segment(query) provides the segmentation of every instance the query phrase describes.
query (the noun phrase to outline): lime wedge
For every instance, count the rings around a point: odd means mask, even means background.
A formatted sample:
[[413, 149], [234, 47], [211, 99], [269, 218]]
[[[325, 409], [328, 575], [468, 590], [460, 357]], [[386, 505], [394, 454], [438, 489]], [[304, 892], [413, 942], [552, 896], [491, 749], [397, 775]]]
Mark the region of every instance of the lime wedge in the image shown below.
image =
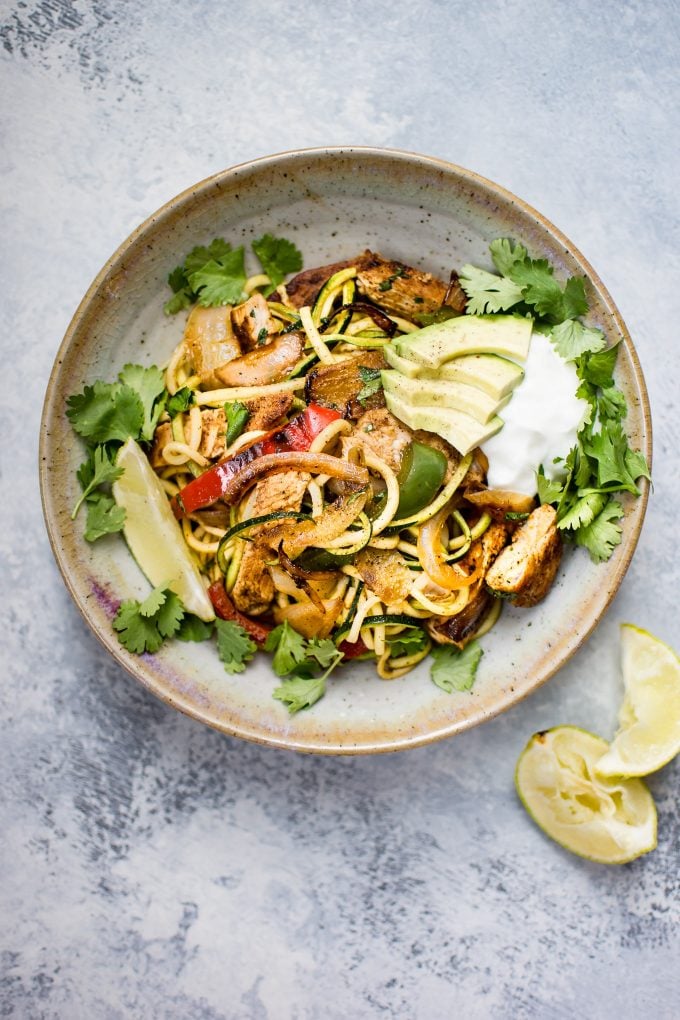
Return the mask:
[[186, 610], [207, 622], [214, 619], [214, 611], [195, 562], [184, 540], [180, 526], [173, 514], [164, 490], [143, 451], [133, 439], [129, 439], [119, 451], [116, 462], [124, 471], [112, 486], [115, 502], [126, 510], [124, 534], [129, 547], [140, 568], [154, 587], [166, 583], [179, 596]]
[[645, 784], [639, 779], [604, 779], [596, 776], [595, 765], [609, 749], [606, 741], [577, 727], [563, 726], [533, 735], [518, 760], [515, 778], [518, 794], [529, 814], [545, 833], [567, 850], [598, 863], [619, 864], [628, 862], [656, 847], [657, 816], [653, 799]]
[[623, 624], [621, 630], [622, 673], [625, 692], [619, 715], [619, 727], [609, 750], [597, 764], [597, 774], [601, 777], [621, 776], [626, 777], [646, 775], [662, 767], [680, 752], [680, 660], [671, 648], [648, 632], [630, 624]]

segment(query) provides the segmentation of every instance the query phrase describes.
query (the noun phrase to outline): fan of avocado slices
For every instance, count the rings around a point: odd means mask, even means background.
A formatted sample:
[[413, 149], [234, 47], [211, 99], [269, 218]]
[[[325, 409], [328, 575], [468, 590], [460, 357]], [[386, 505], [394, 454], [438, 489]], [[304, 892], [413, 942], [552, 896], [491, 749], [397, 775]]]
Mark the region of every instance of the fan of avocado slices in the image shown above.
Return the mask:
[[589, 408], [579, 429], [576, 444], [561, 461], [561, 480], [548, 478], [542, 465], [537, 469], [536, 486], [539, 501], [556, 507], [558, 526], [566, 539], [586, 548], [595, 563], [607, 560], [621, 541], [622, 492], [640, 496], [640, 479], [651, 479], [644, 453], [631, 448], [623, 425], [627, 412], [626, 398], [613, 380], [619, 344], [608, 346], [603, 330], [582, 323], [589, 309], [582, 277], [571, 277], [561, 286], [547, 260], [530, 258], [523, 244], [499, 237], [489, 247], [497, 274], [468, 264], [462, 267], [458, 279], [468, 298], [465, 317], [447, 319], [392, 342], [385, 353], [391, 369], [382, 373], [387, 405], [406, 423], [421, 428], [423, 404], [428, 404], [427, 412], [434, 419], [429, 429], [440, 432], [463, 453], [482, 443], [504, 425], [498, 414], [522, 379], [522, 370], [514, 362], [525, 360], [532, 331], [545, 334], [563, 360], [574, 364], [580, 382], [576, 395], [586, 401]]

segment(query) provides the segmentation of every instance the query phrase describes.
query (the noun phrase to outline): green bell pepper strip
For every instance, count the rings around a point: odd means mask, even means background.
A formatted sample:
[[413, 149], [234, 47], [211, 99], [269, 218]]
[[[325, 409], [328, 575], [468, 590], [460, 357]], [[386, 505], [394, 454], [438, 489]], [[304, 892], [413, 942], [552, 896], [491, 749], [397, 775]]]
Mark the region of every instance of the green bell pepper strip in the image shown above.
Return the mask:
[[397, 519], [407, 518], [418, 512], [430, 503], [442, 485], [447, 467], [447, 459], [443, 453], [427, 445], [413, 441], [405, 451], [397, 479], [400, 491], [400, 498], [395, 517]]

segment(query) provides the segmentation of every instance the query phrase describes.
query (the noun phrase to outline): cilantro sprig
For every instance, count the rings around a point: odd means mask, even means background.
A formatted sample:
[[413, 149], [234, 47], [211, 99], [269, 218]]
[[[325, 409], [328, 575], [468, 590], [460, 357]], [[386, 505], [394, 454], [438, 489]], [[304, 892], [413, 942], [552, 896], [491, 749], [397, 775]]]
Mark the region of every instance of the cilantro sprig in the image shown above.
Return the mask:
[[541, 465], [536, 476], [539, 501], [556, 506], [558, 526], [565, 537], [586, 548], [595, 563], [608, 559], [621, 540], [622, 530], [617, 522], [623, 515], [623, 508], [615, 495], [624, 492], [639, 496], [639, 478], [651, 478], [644, 454], [631, 448], [622, 424], [627, 412], [625, 396], [615, 385], [614, 375], [618, 346], [607, 347], [606, 337], [600, 328], [585, 325], [580, 319], [589, 311], [583, 278], [570, 277], [563, 286], [555, 279], [553, 267], [544, 259], [532, 259], [522, 244], [501, 237], [490, 244], [490, 253], [498, 275], [467, 264], [460, 272], [460, 282], [468, 297], [466, 310], [470, 315], [512, 311], [534, 317], [536, 331], [545, 334], [563, 360], [573, 363], [580, 381], [577, 395], [587, 402], [588, 409], [577, 435], [577, 442], [563, 460], [563, 480], [548, 479]]
[[[247, 279], [245, 265], [245, 249], [243, 245], [236, 248], [222, 238], [215, 238], [208, 246], [195, 246], [186, 257], [183, 263], [172, 270], [168, 277], [168, 283], [174, 295], [164, 305], [165, 314], [175, 314], [195, 303], [207, 307], [235, 304], [245, 300], [244, 286]], [[252, 249], [259, 261], [263, 271], [271, 280], [265, 291], [266, 296], [284, 280], [285, 276], [302, 268], [302, 255], [294, 244], [286, 239], [266, 234], [252, 242]]]
[[330, 639], [306, 639], [291, 627], [287, 620], [269, 633], [264, 646], [265, 650], [273, 653], [272, 668], [278, 676], [286, 679], [273, 691], [273, 697], [287, 705], [291, 714], [313, 705], [325, 694], [327, 678], [343, 659], [343, 654]]
[[141, 602], [134, 600], [127, 600], [120, 605], [112, 624], [122, 645], [129, 651], [136, 654], [157, 652], [164, 640], [177, 632], [184, 616], [184, 609], [180, 598], [165, 585], [160, 585], [154, 589], [146, 599]]
[[170, 399], [165, 387], [162, 372], [155, 366], [146, 367], [126, 363], [115, 382], [109, 383], [98, 380], [91, 386], [85, 386], [82, 393], [70, 396], [67, 400], [67, 415], [74, 429], [84, 440], [88, 448], [88, 456], [76, 472], [83, 491], [72, 512], [72, 519], [76, 517], [83, 503], [87, 506], [87, 521], [84, 535], [87, 541], [93, 542], [107, 534], [119, 531], [124, 527], [125, 511], [116, 505], [110, 493], [110, 486], [122, 473], [115, 463], [116, 449], [130, 437], [143, 443], [152, 441], [158, 421]]

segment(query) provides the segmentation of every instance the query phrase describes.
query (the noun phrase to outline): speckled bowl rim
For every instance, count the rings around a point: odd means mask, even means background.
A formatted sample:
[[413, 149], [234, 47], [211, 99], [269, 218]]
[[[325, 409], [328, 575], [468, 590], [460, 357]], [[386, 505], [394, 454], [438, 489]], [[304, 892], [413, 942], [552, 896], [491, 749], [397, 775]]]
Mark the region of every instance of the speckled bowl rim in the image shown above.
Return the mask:
[[565, 234], [532, 206], [501, 185], [466, 168], [439, 158], [399, 149], [367, 146], [332, 146], [288, 150], [240, 163], [210, 176], [184, 190], [164, 204], [131, 232], [110, 257], [90, 285], [75, 312], [56, 355], [46, 391], [41, 418], [39, 449], [39, 480], [44, 519], [52, 550], [66, 586], [85, 621], [103, 645], [126, 671], [167, 705], [221, 732], [267, 746], [309, 753], [350, 755], [393, 752], [425, 745], [444, 739], [489, 720], [518, 703], [553, 677], [586, 641], [611, 604], [628, 569], [640, 535], [649, 497], [649, 485], [644, 479], [633, 512], [626, 515], [626, 525], [615, 570], [608, 578], [608, 595], [600, 610], [583, 630], [563, 648], [564, 654], [529, 686], [519, 691], [513, 689], [502, 691], [497, 702], [478, 718], [465, 716], [431, 732], [358, 745], [315, 744], [289, 737], [227, 724], [194, 704], [182, 703], [147, 674], [140, 659], [137, 668], [128, 662], [112, 633], [103, 633], [90, 617], [86, 598], [70, 571], [48, 497], [49, 484], [46, 460], [49, 450], [48, 426], [51, 415], [57, 412], [57, 395], [59, 368], [89, 306], [105, 283], [121, 269], [130, 248], [167, 218], [175, 215], [178, 209], [233, 175], [254, 169], [274, 166], [283, 160], [336, 155], [348, 156], [389, 157], [407, 163], [438, 169], [487, 190], [495, 198], [515, 206], [539, 225], [579, 263], [617, 327], [630, 359], [633, 380], [640, 397], [643, 428], [642, 451], [651, 467], [652, 455], [652, 423], [647, 389], [637, 353], [625, 323], [603, 282], [588, 261]]

